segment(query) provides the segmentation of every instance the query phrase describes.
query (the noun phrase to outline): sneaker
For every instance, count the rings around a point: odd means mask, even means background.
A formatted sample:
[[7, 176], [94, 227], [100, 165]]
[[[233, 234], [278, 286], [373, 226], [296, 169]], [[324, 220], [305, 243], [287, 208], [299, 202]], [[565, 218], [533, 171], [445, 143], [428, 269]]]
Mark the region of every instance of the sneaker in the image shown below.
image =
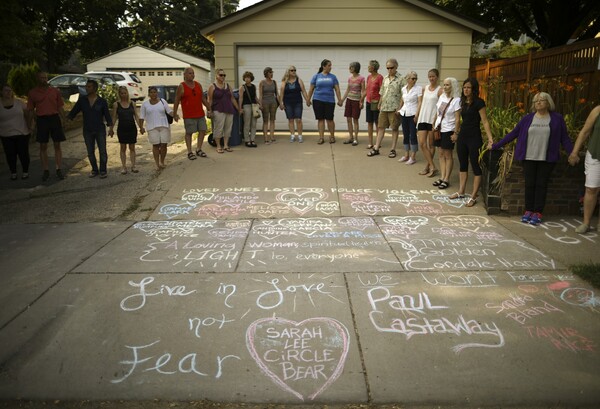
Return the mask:
[[406, 165], [412, 165], [416, 163], [416, 160], [415, 159], [411, 157], [407, 162], [406, 160]]
[[298, 141], [299, 143], [303, 143], [303, 137], [302, 135], [298, 135]]
[[47, 181], [49, 178], [49, 172], [48, 170], [44, 170], [43, 172], [42, 181]]
[[65, 177], [64, 176], [61, 170], [62, 169], [57, 169], [56, 171], [56, 175], [58, 179], [63, 180], [64, 180]]
[[29, 178], [29, 174], [26, 172], [22, 174], [21, 179], [27, 179]]
[[93, 178], [97, 176], [98, 176], [98, 172], [96, 171], [91, 171], [89, 175], [88, 176], [89, 178]]
[[296, 136], [292, 135], [290, 137], [290, 143], [293, 143], [295, 141], [295, 137]]
[[355, 138], [352, 143], [352, 146], [357, 146], [358, 144], [358, 142]]
[[530, 221], [529, 219], [529, 224], [532, 225], [536, 226], [542, 223], [542, 214], [538, 212], [535, 212], [531, 217]]
[[107, 177], [107, 173], [105, 172], [100, 172], [100, 178], [103, 179]]
[[587, 224], [583, 224], [583, 223], [575, 229], [575, 232], [581, 234], [582, 234], [586, 233], [590, 231], [590, 226]]
[[526, 211], [523, 215], [521, 219], [522, 222], [525, 223], [529, 223], [530, 220], [532, 216], [532, 212], [530, 211]]

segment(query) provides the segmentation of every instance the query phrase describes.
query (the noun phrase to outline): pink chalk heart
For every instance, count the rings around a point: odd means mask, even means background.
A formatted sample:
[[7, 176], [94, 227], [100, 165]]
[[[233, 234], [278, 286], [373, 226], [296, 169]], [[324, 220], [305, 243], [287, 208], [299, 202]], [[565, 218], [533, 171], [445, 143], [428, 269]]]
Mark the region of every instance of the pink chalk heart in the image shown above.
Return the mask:
[[316, 191], [311, 189], [303, 190], [301, 189], [293, 192], [283, 192], [278, 194], [276, 198], [279, 202], [287, 204], [293, 211], [301, 215], [303, 215], [314, 208], [317, 202], [327, 198], [327, 194], [321, 191]]
[[349, 334], [347, 328], [340, 322], [332, 318], [312, 318], [299, 322], [274, 317], [260, 319], [251, 324], [248, 328], [246, 334], [246, 340], [248, 351], [263, 373], [282, 389], [292, 394], [303, 401], [307, 399], [312, 400], [335, 382], [342, 373], [349, 348]]

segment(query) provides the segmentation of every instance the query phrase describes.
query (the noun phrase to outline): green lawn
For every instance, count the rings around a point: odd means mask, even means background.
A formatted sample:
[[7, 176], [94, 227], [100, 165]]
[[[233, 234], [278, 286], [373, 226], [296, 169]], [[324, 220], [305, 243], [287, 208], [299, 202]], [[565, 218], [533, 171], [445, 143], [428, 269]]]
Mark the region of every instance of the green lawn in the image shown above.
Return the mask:
[[600, 289], [600, 264], [596, 263], [590, 263], [588, 264], [579, 264], [570, 266], [570, 271], [577, 275], [595, 287]]

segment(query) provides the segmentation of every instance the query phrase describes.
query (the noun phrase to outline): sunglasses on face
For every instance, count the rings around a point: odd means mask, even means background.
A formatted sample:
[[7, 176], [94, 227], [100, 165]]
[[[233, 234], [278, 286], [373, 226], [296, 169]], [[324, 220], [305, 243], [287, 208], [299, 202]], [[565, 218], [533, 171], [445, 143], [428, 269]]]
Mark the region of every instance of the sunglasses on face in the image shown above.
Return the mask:
[[389, 70], [396, 69], [396, 67], [385, 67]]
[[290, 72], [296, 72], [296, 69], [291, 69]]
[[222, 77], [226, 77], [226, 74], [220, 74], [217, 76]]

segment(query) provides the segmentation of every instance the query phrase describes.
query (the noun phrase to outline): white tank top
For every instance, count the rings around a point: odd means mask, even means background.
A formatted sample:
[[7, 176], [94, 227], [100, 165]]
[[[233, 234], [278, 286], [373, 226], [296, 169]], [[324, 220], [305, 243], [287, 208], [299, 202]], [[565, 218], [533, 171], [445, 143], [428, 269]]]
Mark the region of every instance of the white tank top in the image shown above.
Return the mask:
[[417, 123], [427, 123], [432, 124], [437, 110], [436, 105], [438, 101], [438, 93], [440, 89], [439, 85], [432, 91], [429, 90], [429, 86], [425, 87], [423, 95], [421, 108], [418, 119], [417, 118]]

